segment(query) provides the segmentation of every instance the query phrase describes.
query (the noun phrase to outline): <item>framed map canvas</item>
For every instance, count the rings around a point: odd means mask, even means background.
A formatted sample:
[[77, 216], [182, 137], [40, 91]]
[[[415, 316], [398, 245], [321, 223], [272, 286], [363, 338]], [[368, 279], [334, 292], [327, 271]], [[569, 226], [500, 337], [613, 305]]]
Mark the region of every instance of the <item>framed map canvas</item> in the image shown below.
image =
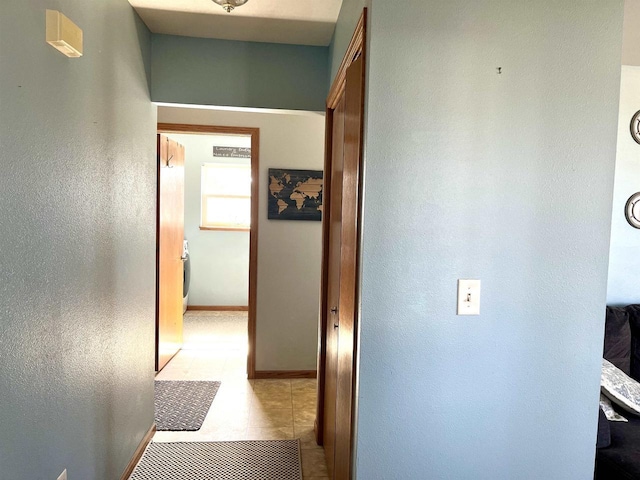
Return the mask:
[[281, 220], [305, 220], [320, 221], [322, 217], [323, 172], [312, 170], [269, 169], [268, 202], [268, 219]]

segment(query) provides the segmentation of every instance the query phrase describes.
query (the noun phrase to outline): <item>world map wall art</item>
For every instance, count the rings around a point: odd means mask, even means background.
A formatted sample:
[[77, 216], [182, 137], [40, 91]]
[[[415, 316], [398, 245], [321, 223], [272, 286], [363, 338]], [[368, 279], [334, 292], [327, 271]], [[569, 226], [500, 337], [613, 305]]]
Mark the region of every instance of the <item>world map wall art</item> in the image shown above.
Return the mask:
[[322, 214], [323, 172], [311, 170], [269, 169], [268, 204], [268, 219], [281, 220], [302, 220], [321, 221]]

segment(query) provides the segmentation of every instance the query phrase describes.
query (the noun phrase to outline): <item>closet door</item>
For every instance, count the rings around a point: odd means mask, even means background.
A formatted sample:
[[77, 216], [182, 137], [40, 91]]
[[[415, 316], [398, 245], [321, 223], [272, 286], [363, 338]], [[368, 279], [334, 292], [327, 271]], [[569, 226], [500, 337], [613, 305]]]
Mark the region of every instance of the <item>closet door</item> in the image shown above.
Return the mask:
[[158, 184], [157, 241], [157, 312], [156, 325], [156, 370], [160, 371], [181, 348], [183, 335], [183, 313], [182, 309], [183, 279], [183, 262], [182, 257], [184, 234], [184, 147], [176, 142], [163, 135], [158, 135]]
[[320, 340], [317, 425], [316, 432], [318, 442], [323, 445], [330, 475], [333, 480], [347, 480], [351, 478], [353, 467], [353, 427], [355, 402], [356, 374], [355, 364], [358, 344], [357, 325], [359, 250], [362, 196], [361, 174], [363, 159], [362, 138], [364, 103], [364, 52], [366, 28], [366, 9], [364, 9], [327, 99], [325, 166], [325, 214], [323, 228], [323, 268], [321, 336]]
[[342, 207], [340, 270], [340, 285], [338, 335], [338, 356], [336, 394], [335, 458], [333, 479], [349, 479], [351, 474], [353, 413], [354, 399], [356, 332], [356, 297], [358, 276], [357, 263], [359, 228], [361, 142], [362, 123], [363, 81], [362, 58], [357, 58], [347, 70], [345, 98], [344, 152], [341, 209]]
[[333, 478], [333, 470], [335, 451], [336, 421], [336, 389], [338, 370], [338, 334], [340, 290], [342, 203], [343, 158], [344, 146], [344, 129], [345, 117], [343, 96], [333, 113], [332, 146], [332, 160], [330, 182], [329, 234], [327, 299], [326, 351], [325, 398], [324, 407], [324, 432], [323, 432], [325, 455], [330, 474]]

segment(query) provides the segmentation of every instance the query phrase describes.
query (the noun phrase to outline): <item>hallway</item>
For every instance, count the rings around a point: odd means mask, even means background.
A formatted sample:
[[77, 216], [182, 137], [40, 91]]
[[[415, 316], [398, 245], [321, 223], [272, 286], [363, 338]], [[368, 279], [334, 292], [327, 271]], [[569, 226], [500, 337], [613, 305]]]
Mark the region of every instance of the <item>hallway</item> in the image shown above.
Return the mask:
[[153, 442], [252, 440], [300, 439], [301, 443], [303, 474], [305, 480], [329, 479], [323, 449], [316, 445], [313, 431], [316, 403], [316, 379], [246, 380], [247, 331], [247, 312], [206, 312], [188, 311], [184, 317], [184, 344], [182, 349], [156, 377], [157, 380], [200, 380], [221, 381], [221, 385], [201, 429], [193, 432], [156, 432]]

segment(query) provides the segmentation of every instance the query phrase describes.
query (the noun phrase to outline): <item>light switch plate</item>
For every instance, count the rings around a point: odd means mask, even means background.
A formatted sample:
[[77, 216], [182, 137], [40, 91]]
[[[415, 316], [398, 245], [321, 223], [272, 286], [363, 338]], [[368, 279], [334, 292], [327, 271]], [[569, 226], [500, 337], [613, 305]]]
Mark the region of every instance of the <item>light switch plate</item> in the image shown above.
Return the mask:
[[481, 283], [480, 280], [470, 279], [458, 279], [458, 290], [457, 315], [480, 315], [480, 287]]

